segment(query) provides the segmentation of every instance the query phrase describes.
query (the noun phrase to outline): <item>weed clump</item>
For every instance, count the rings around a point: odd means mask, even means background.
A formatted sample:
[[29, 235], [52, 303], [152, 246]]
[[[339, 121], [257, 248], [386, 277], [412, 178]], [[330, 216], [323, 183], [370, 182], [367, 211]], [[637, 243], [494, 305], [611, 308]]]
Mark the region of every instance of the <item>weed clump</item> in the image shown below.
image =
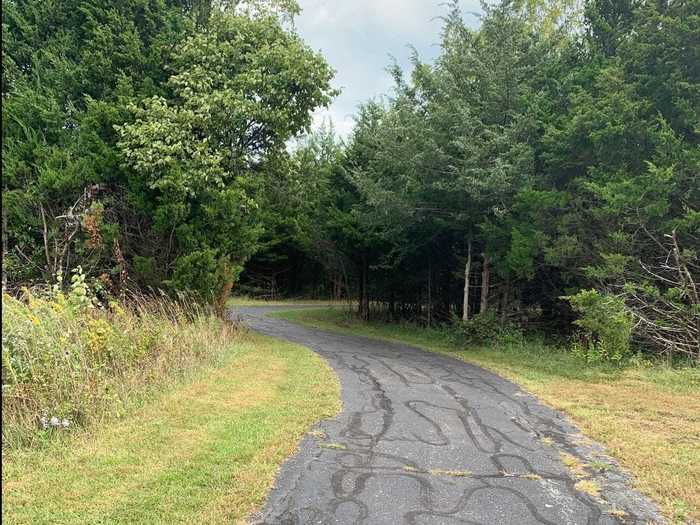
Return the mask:
[[180, 299], [134, 295], [121, 302], [99, 300], [86, 283], [79, 268], [73, 276], [70, 286], [64, 291], [60, 281], [50, 289], [23, 290], [17, 298], [3, 292], [2, 303], [2, 421], [3, 447], [14, 448], [39, 442], [56, 433], [68, 432], [95, 423], [108, 421], [121, 416], [134, 394], [146, 392], [150, 387], [181, 377], [204, 362], [216, 359], [230, 340], [233, 328], [196, 304]]

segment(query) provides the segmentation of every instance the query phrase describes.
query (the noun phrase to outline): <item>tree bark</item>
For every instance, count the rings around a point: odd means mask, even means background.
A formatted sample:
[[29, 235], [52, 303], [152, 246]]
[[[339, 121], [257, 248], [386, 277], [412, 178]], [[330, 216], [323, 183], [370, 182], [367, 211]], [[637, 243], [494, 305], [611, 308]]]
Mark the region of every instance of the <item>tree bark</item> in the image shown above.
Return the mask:
[[363, 312], [364, 296], [364, 284], [365, 280], [364, 275], [364, 264], [361, 263], [360, 268], [360, 277], [358, 281], [358, 308], [357, 312], [359, 317], [362, 317]]
[[[216, 314], [222, 319], [226, 319], [227, 313], [227, 303], [235, 283], [235, 274], [232, 264], [228, 261], [220, 261], [220, 266], [218, 270], [221, 272], [222, 285], [218, 293], [214, 298], [214, 306]], [[123, 261], [123, 258], [117, 244], [115, 244], [116, 250], [118, 250], [119, 256]], [[125, 269], [123, 273], [125, 275]]]
[[467, 261], [466, 261], [464, 274], [465, 280], [463, 296], [463, 310], [462, 321], [468, 321], [470, 313], [469, 310], [469, 300], [470, 282], [470, 278], [472, 258], [472, 243], [471, 238], [468, 242], [468, 250]]
[[215, 309], [217, 314], [220, 318], [225, 319], [226, 317], [227, 310], [226, 306], [232, 290], [234, 285], [233, 279], [224, 282], [224, 283], [216, 299], [215, 305]]
[[431, 326], [432, 320], [432, 261], [433, 260], [429, 259], [428, 268], [428, 280], [427, 287], [428, 285], [427, 296], [428, 303], [427, 308], [428, 308], [427, 315], [427, 320], [428, 326]]
[[332, 298], [336, 301], [340, 299], [341, 291], [340, 276], [332, 271], [331, 276]]
[[364, 284], [363, 288], [365, 292], [364, 297], [364, 304], [363, 308], [364, 314], [364, 320], [369, 320], [369, 302], [370, 302], [368, 286], [368, 270], [369, 270], [366, 253], [364, 259], [364, 266], [365, 266], [363, 274], [364, 276]]
[[481, 292], [480, 309], [480, 313], [485, 313], [488, 308], [489, 293], [490, 283], [490, 262], [489, 257], [485, 252], [483, 255], [482, 280]]
[[364, 320], [369, 320], [369, 302], [367, 282], [368, 267], [367, 256], [366, 252], [363, 252], [362, 257], [360, 288], [359, 315]]
[[508, 315], [508, 310], [510, 299], [510, 278], [507, 278], [504, 286], [502, 294], [501, 311], [501, 322], [505, 323], [507, 319]]

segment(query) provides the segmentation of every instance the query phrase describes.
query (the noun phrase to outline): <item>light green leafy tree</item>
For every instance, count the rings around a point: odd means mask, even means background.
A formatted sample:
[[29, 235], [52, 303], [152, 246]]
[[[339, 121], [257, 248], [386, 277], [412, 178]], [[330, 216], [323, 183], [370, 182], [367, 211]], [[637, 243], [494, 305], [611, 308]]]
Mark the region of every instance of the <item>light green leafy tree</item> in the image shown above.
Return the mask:
[[264, 227], [262, 209], [266, 175], [277, 168], [286, 154], [285, 143], [309, 125], [312, 110], [330, 101], [329, 82], [333, 73], [323, 59], [308, 48], [297, 35], [284, 28], [279, 18], [268, 13], [252, 16], [226, 11], [211, 14], [207, 31], [190, 36], [174, 55], [166, 95], [153, 97], [133, 107], [134, 121], [119, 127], [121, 149], [125, 162], [149, 195], [156, 230], [171, 237], [175, 245], [171, 262], [173, 270], [170, 283], [178, 288], [193, 289], [222, 307], [243, 265], [256, 250]]

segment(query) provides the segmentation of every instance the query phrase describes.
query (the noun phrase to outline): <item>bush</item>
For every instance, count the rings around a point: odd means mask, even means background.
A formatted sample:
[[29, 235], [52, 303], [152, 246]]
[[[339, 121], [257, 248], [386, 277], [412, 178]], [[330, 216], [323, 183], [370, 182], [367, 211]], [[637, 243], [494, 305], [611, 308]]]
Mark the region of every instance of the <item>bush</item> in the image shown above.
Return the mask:
[[511, 323], [502, 321], [498, 316], [497, 312], [492, 309], [483, 313], [479, 313], [467, 321], [459, 319], [453, 323], [453, 338], [457, 344], [471, 344], [494, 343], [501, 345], [507, 345], [520, 344], [523, 339], [523, 335], [520, 329], [519, 329]]
[[156, 288], [162, 282], [162, 278], [156, 267], [156, 261], [154, 257], [145, 257], [137, 255], [133, 257], [131, 267], [132, 278], [136, 280], [140, 286]]
[[176, 260], [172, 278], [165, 283], [176, 290], [188, 290], [199, 294], [202, 299], [209, 301], [213, 299], [221, 285], [218, 278], [217, 273], [218, 262], [214, 250], [208, 250], [196, 251], [180, 257]]
[[573, 344], [573, 351], [589, 362], [606, 361], [619, 361], [631, 354], [630, 343], [633, 326], [633, 320], [622, 299], [612, 295], [602, 294], [595, 290], [584, 290], [575, 295], [565, 297], [570, 303], [572, 307], [581, 316], [574, 323], [583, 329]]
[[183, 375], [203, 362], [216, 359], [231, 339], [231, 326], [193, 304], [162, 297], [154, 298], [135, 296], [126, 304], [99, 305], [80, 272], [75, 272], [69, 292], [65, 295], [58, 285], [50, 291], [26, 290], [19, 299], [3, 293], [2, 340], [2, 411], [3, 447], [30, 444], [50, 433], [67, 431], [121, 415], [134, 393], [144, 392], [149, 387]]

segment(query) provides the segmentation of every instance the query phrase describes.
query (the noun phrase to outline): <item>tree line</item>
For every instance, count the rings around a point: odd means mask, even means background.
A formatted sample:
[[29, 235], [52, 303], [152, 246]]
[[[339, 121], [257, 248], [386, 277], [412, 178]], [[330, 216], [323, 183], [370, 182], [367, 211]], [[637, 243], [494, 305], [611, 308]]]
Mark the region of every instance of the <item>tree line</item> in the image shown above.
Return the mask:
[[117, 294], [128, 285], [191, 291], [223, 308], [231, 290], [267, 295], [313, 295], [357, 299], [359, 316], [457, 325], [468, 331], [479, 325], [542, 327], [565, 332], [578, 325], [585, 355], [619, 359], [634, 346], [663, 354], [700, 359], [700, 235], [700, 0], [519, 0], [484, 4], [477, 28], [468, 26], [456, 1], [445, 9], [438, 59], [427, 64], [415, 53], [410, 72], [390, 65], [395, 84], [391, 95], [359, 106], [351, 136], [341, 141], [329, 126], [308, 134], [312, 112], [332, 100], [332, 68], [303, 42], [290, 22], [299, 9], [293, 1], [133, 0], [123, 2], [14, 0], [6, 3], [3, 15], [3, 276], [9, 289], [56, 278], [80, 264], [103, 290]]
[[[302, 250], [324, 268], [333, 295], [357, 297], [359, 316], [439, 322], [482, 322], [562, 329], [583, 328], [585, 352], [601, 358], [619, 358], [630, 351], [630, 336], [642, 349], [699, 358], [700, 324], [699, 280], [700, 130], [700, 3], [696, 1], [589, 1], [581, 5], [569, 2], [484, 4], [478, 30], [467, 26], [456, 1], [444, 18], [440, 55], [432, 65], [415, 56], [409, 73], [391, 66], [396, 85], [390, 97], [365, 103], [358, 111], [354, 130], [348, 141], [340, 141], [329, 128], [311, 136], [293, 156], [306, 185]], [[269, 254], [264, 251], [252, 260], [251, 269]], [[270, 266], [260, 262], [260, 268], [284, 269], [285, 262]]]

